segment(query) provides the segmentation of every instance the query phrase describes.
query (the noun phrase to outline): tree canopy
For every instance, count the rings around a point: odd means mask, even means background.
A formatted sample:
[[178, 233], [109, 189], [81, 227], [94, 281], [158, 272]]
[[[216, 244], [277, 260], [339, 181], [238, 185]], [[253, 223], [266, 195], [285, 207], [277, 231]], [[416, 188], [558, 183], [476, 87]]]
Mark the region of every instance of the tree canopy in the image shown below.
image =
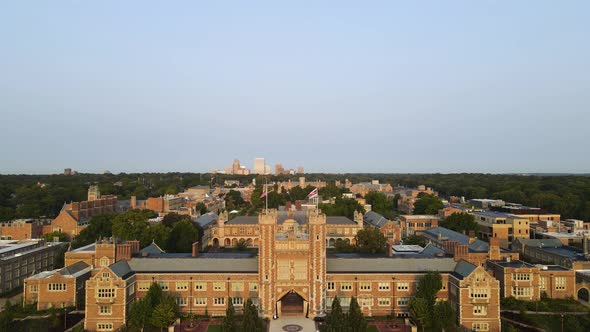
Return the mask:
[[437, 196], [426, 194], [424, 194], [419, 196], [419, 197], [414, 203], [414, 209], [413, 214], [424, 214], [433, 215], [437, 214], [440, 209], [445, 208], [442, 202]]
[[356, 245], [359, 252], [364, 253], [370, 253], [372, 254], [385, 252], [386, 239], [384, 235], [377, 228], [373, 227], [367, 227], [358, 231], [355, 237], [356, 241]]
[[478, 231], [478, 225], [475, 221], [473, 215], [465, 213], [453, 213], [440, 222], [439, 225], [446, 228], [453, 230], [457, 232], [466, 234], [470, 231]]

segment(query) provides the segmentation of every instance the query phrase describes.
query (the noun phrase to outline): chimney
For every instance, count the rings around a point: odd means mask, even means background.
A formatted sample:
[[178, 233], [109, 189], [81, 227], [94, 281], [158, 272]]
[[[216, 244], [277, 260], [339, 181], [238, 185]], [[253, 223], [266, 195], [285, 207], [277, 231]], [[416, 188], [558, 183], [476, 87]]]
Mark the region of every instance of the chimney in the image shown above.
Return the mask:
[[130, 201], [130, 205], [131, 209], [135, 209], [136, 207], [137, 201], [136, 196], [131, 196]]
[[116, 247], [117, 251], [116, 252], [116, 261], [124, 260], [129, 261], [131, 258], [131, 245], [127, 243], [123, 244], [117, 244]]
[[493, 237], [489, 239], [489, 259], [492, 260], [499, 260], [501, 259], [500, 254], [500, 243], [499, 238], [495, 237]]
[[138, 240], [130, 240], [125, 242], [130, 245], [131, 250], [131, 254], [132, 256], [137, 254], [138, 252], [139, 254], [140, 248], [139, 250], [140, 244]]
[[387, 255], [388, 257], [392, 257], [393, 256], [392, 247], [390, 243], [388, 241], [386, 244]]
[[475, 232], [474, 230], [469, 230], [469, 234], [468, 232], [469, 238], [469, 244], [473, 244], [474, 243], [476, 239]]
[[199, 242], [197, 241], [192, 244], [192, 257], [196, 257], [195, 258], [199, 256]]

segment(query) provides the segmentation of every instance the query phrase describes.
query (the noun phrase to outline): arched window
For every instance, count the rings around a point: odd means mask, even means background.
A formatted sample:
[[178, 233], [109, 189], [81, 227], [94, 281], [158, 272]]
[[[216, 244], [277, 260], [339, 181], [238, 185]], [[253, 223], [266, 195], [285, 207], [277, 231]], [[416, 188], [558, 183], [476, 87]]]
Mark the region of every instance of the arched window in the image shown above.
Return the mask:
[[100, 263], [99, 263], [101, 267], [107, 267], [109, 264], [109, 258], [107, 257], [103, 257], [100, 259]]

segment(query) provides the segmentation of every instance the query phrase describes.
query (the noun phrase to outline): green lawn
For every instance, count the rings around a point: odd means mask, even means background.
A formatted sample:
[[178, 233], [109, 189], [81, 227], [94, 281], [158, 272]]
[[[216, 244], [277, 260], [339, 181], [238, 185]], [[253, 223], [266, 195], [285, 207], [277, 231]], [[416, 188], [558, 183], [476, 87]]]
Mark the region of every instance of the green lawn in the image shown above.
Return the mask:
[[207, 328], [207, 332], [221, 332], [221, 325], [209, 325], [208, 330]]
[[367, 329], [367, 332], [378, 332], [378, 331], [377, 327], [373, 325], [369, 325]]

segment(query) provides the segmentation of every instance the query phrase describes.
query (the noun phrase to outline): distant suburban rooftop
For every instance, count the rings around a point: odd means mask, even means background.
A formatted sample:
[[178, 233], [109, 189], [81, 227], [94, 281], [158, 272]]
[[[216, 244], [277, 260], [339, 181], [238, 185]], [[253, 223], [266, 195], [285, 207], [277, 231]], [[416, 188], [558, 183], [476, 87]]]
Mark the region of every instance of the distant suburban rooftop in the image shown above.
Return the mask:
[[429, 271], [452, 272], [457, 264], [453, 258], [388, 258], [327, 258], [326, 269], [328, 273], [380, 273], [421, 272], [425, 273]]
[[497, 218], [503, 218], [514, 217], [514, 216], [507, 213], [490, 211], [480, 211], [478, 212], [474, 212], [474, 215]]

